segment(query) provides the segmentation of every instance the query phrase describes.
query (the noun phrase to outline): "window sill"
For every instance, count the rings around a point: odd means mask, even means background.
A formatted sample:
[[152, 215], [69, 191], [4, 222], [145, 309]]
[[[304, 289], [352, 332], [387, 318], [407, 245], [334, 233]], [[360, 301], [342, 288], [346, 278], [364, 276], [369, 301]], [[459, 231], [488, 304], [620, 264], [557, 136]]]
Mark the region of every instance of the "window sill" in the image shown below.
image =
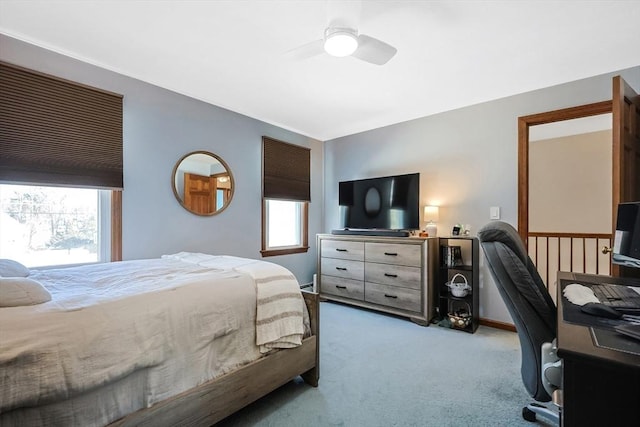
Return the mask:
[[305, 246], [303, 247], [288, 248], [278, 249], [272, 249], [260, 250], [262, 257], [268, 257], [273, 256], [293, 254], [300, 253], [304, 253], [308, 252], [309, 246]]

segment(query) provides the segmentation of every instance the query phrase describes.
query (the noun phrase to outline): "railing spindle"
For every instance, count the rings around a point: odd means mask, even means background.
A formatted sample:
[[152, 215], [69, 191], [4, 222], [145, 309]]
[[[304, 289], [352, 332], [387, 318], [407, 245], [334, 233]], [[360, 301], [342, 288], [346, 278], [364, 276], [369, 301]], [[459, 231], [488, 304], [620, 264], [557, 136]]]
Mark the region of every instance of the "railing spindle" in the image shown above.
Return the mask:
[[582, 240], [583, 250], [582, 248], [583, 258], [583, 264], [582, 262], [583, 269], [583, 273], [587, 274], [586, 267], [586, 240], [583, 236]]
[[574, 271], [573, 254], [573, 243], [574, 239], [570, 239], [570, 271]]
[[557, 238], [557, 268], [559, 272], [561, 269], [561, 247], [560, 243], [561, 239], [559, 238]]
[[546, 244], [546, 280], [547, 290], [549, 286], [549, 240], [548, 236], [545, 240]]

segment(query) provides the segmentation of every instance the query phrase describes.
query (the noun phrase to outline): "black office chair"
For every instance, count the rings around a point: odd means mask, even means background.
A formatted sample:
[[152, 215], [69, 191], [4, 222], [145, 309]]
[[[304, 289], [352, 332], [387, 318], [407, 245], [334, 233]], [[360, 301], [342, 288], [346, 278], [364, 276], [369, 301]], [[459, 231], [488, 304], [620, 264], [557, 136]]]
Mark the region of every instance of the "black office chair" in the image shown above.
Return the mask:
[[[521, 372], [523, 383], [529, 394], [538, 402], [549, 402], [554, 394], [554, 402], [561, 408], [561, 393], [556, 391], [561, 385], [561, 363], [555, 354], [555, 343], [557, 323], [556, 307], [543, 283], [516, 230], [506, 222], [494, 221], [483, 227], [478, 233], [479, 238], [492, 276], [515, 324], [518, 334], [522, 353]], [[523, 417], [529, 421], [535, 421], [538, 414], [546, 417], [557, 423], [559, 419], [559, 413], [534, 402], [523, 409]]]

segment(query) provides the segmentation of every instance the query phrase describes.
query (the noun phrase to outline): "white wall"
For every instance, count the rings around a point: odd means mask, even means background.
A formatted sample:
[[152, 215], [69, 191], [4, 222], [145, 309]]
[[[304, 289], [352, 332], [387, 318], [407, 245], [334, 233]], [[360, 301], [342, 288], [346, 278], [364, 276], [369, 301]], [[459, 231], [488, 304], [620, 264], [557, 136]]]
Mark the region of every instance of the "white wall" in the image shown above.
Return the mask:
[[[309, 225], [310, 243], [314, 242], [313, 236], [321, 231], [323, 204], [323, 148], [322, 143], [263, 122], [109, 71], [0, 35], [0, 59], [15, 64], [124, 95], [124, 130], [123, 259], [149, 258], [180, 251], [189, 251], [232, 255], [260, 259], [261, 239], [261, 136], [265, 135], [288, 142], [311, 148], [311, 197]], [[175, 198], [172, 189], [172, 171], [177, 161], [187, 153], [196, 150], [210, 151], [220, 156], [230, 167], [236, 186], [230, 206], [220, 214], [208, 217], [193, 215], [182, 208]], [[310, 283], [316, 268], [316, 252], [314, 244], [308, 253], [265, 258], [291, 269], [301, 283]]]
[[[621, 74], [636, 90], [640, 90], [640, 66], [623, 71], [573, 82], [414, 120], [326, 142], [325, 147], [325, 217], [324, 228], [326, 232], [338, 226], [338, 181], [402, 173], [421, 172], [421, 201], [423, 205], [436, 204], [441, 206], [438, 235], [446, 235], [455, 223], [471, 224], [473, 234], [489, 221], [489, 207], [500, 206], [502, 219], [517, 226], [517, 117], [526, 115], [611, 99], [612, 75]], [[480, 316], [499, 321], [512, 322], [481, 255], [481, 276]], [[463, 81], [459, 87], [451, 89], [451, 96], [456, 96], [455, 90], [465, 90]]]

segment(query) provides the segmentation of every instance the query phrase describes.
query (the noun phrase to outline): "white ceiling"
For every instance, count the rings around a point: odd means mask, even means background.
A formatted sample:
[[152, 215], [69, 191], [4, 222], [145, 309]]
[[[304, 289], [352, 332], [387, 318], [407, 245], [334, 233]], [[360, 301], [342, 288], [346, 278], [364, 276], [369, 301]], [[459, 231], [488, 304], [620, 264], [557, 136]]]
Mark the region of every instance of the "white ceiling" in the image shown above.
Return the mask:
[[[325, 140], [578, 79], [640, 65], [640, 1], [329, 1], [272, 1], [268, 0], [224, 1], [100, 1], [0, 0], [0, 32], [108, 69], [313, 137]], [[323, 55], [299, 61], [286, 54], [289, 50], [322, 37], [324, 28], [336, 17], [358, 26], [360, 32], [380, 39], [396, 47], [399, 53], [384, 66], [375, 66], [350, 57], [336, 58]]]

